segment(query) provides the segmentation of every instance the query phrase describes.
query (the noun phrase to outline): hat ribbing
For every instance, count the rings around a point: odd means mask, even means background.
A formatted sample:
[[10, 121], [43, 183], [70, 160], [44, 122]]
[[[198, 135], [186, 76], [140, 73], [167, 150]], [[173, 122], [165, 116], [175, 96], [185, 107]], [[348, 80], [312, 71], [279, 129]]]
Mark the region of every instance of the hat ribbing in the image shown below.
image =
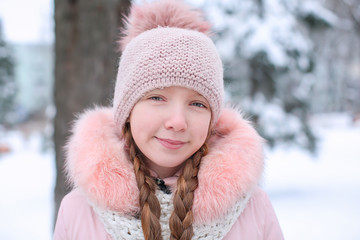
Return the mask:
[[134, 106], [141, 97], [148, 92], [157, 88], [163, 88], [173, 86], [185, 87], [193, 90], [201, 94], [209, 102], [212, 113], [212, 123], [215, 124], [219, 116], [221, 110], [223, 97], [223, 72], [221, 60], [211, 39], [203, 33], [192, 30], [173, 27], [159, 27], [145, 31], [131, 40], [124, 49], [119, 65], [113, 103], [115, 123], [121, 130], [125, 122]]

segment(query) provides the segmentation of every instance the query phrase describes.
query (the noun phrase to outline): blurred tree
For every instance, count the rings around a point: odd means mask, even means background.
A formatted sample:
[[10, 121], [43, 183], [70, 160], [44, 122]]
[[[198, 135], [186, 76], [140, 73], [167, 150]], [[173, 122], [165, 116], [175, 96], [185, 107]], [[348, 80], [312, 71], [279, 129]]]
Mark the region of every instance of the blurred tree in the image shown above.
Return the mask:
[[[315, 65], [313, 50], [313, 44], [305, 28], [312, 24], [323, 28], [331, 26], [321, 13], [329, 12], [317, 4], [316, 8], [307, 1], [259, 0], [250, 0], [236, 1], [228, 0], [226, 1], [207, 1], [205, 6], [208, 13], [213, 19], [215, 30], [220, 33], [216, 42], [224, 61], [225, 69], [225, 78], [230, 99], [234, 102], [240, 102], [245, 111], [251, 114], [261, 134], [271, 146], [284, 142], [297, 144], [311, 151], [315, 151], [316, 147], [315, 137], [308, 124], [309, 97], [314, 79], [312, 75]], [[318, 15], [317, 10], [322, 10]]]
[[[322, 24], [307, 24], [311, 30], [309, 34], [313, 42], [314, 55], [316, 59], [316, 66], [314, 74], [315, 78], [312, 94], [310, 95], [312, 111], [316, 113], [337, 112], [345, 112], [356, 118], [360, 112], [360, 29], [359, 21], [360, 19], [360, 1], [356, 0], [323, 0], [311, 1], [313, 6], [323, 4], [326, 8], [331, 10], [334, 14], [322, 11], [318, 8], [311, 16], [307, 10], [309, 17], [303, 18], [309, 20], [315, 16], [321, 15], [324, 20]], [[328, 25], [330, 24], [332, 28], [319, 28], [320, 25]]]
[[354, 24], [356, 33], [360, 35], [360, 2], [358, 1], [352, 0], [354, 1], [349, 1], [343, 0], [344, 4], [347, 6], [349, 14], [353, 23]]
[[74, 120], [75, 114], [82, 111], [86, 108], [95, 104], [108, 105], [112, 97], [112, 91], [115, 77], [118, 58], [116, 40], [121, 26], [122, 15], [126, 15], [131, 4], [130, 0], [55, 0], [55, 84], [54, 88], [56, 112], [54, 123], [54, 137], [56, 157], [56, 163], [57, 173], [55, 191], [55, 219], [62, 199], [69, 190], [63, 173], [64, 165], [64, 155], [63, 148], [69, 133], [71, 122]]
[[350, 18], [351, 26], [350, 28], [346, 29], [347, 34], [350, 40], [350, 44], [345, 43], [341, 42], [347, 47], [347, 54], [348, 58], [346, 61], [342, 61], [343, 64], [347, 64], [350, 74], [347, 74], [344, 82], [346, 83], [346, 93], [344, 98], [346, 99], [347, 110], [351, 113], [354, 121], [358, 121], [360, 117], [360, 52], [360, 0], [343, 0], [342, 2], [345, 7], [345, 16], [344, 18], [348, 16]]
[[3, 38], [2, 29], [2, 24], [0, 18], [0, 125], [6, 125], [11, 124], [11, 114], [14, 113], [14, 102], [16, 94], [16, 84], [14, 76], [14, 61], [10, 47], [8, 46]]

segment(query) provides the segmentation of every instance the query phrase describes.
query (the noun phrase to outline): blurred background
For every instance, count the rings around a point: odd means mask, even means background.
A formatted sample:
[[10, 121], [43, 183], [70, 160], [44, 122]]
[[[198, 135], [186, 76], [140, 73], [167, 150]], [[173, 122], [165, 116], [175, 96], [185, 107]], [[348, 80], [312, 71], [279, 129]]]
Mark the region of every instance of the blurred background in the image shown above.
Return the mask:
[[[202, 9], [213, 26], [213, 37], [224, 63], [227, 104], [240, 108], [246, 117], [253, 121], [257, 130], [266, 140], [266, 167], [262, 185], [268, 193], [276, 211], [286, 239], [360, 239], [360, 229], [357, 221], [360, 217], [358, 202], [360, 192], [360, 0], [197, 0], [187, 2]], [[51, 239], [55, 217], [59, 203], [69, 189], [64, 183], [62, 149], [76, 114], [93, 105], [110, 105], [116, 72], [117, 63], [121, 53], [117, 51], [116, 40], [121, 33], [122, 15], [127, 15], [131, 0], [18, 0], [4, 1], [0, 2], [0, 197], [0, 239]]]

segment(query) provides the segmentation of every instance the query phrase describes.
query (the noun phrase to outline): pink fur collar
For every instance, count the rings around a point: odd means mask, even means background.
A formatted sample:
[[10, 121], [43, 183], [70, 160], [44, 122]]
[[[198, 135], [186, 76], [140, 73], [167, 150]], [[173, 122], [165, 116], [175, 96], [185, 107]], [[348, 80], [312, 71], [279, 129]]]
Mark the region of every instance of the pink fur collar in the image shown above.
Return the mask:
[[[66, 147], [67, 153], [66, 169], [70, 182], [83, 191], [88, 199], [100, 207], [121, 213], [132, 214], [139, 210], [138, 199], [139, 194], [132, 166], [124, 151], [124, 143], [116, 133], [111, 108], [97, 108], [87, 111], [79, 117], [74, 126], [72, 135]], [[209, 154], [203, 158], [198, 176], [199, 186], [195, 193], [193, 209], [195, 222], [200, 224], [205, 223], [223, 216], [232, 205], [246, 193], [254, 188], [258, 183], [263, 170], [263, 163], [262, 140], [248, 122], [241, 117], [235, 110], [224, 109], [216, 126], [215, 135], [209, 139]]]

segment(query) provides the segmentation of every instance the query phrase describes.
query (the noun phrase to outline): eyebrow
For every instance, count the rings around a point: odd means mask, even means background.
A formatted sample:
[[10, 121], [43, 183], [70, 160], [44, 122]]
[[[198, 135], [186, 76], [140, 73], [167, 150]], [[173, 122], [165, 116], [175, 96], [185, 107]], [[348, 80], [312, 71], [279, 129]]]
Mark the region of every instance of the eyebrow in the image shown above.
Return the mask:
[[196, 93], [192, 95], [195, 95], [193, 96], [201, 97], [207, 100], [204, 96], [199, 93], [194, 91]]
[[[143, 96], [147, 96], [148, 94], [157, 93], [161, 94], [161, 93], [165, 91], [165, 88], [156, 88], [144, 94]], [[203, 95], [194, 90], [190, 89], [188, 90], [192, 90], [191, 95], [190, 93], [190, 97], [201, 97], [205, 99], [207, 101], [208, 101]]]

